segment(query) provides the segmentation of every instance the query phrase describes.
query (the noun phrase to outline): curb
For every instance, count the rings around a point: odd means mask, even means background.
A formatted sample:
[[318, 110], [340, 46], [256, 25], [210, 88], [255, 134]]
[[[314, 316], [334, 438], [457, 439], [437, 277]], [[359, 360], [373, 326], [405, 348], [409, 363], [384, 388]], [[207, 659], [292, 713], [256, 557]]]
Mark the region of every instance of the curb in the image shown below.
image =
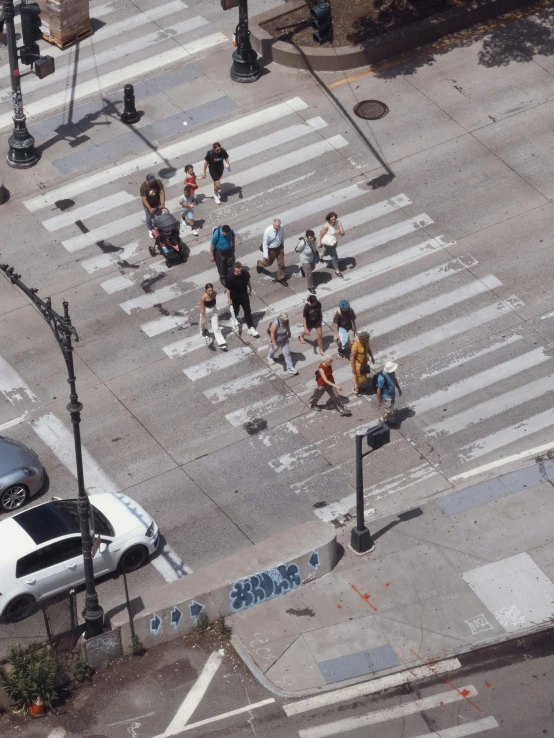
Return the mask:
[[326, 48], [302, 47], [275, 39], [260, 26], [264, 23], [282, 17], [306, 5], [305, 0], [294, 1], [265, 12], [250, 19], [250, 29], [252, 45], [257, 53], [268, 60], [287, 67], [311, 71], [326, 72], [346, 71], [364, 66], [377, 64], [385, 60], [433, 42], [445, 36], [455, 33], [514, 10], [535, 4], [535, 0], [474, 0], [471, 4], [439, 13], [396, 30], [384, 34], [363, 44], [344, 47]]
[[[254, 663], [248, 654], [243, 650], [239, 640], [233, 634], [231, 642], [236, 652], [255, 678], [265, 689], [281, 698], [290, 699], [309, 697], [335, 691], [359, 684], [406, 672], [412, 673], [414, 669], [426, 666], [432, 668], [463, 655], [476, 652], [497, 645], [554, 629], [554, 622], [547, 622], [485, 640], [476, 645], [466, 646], [446, 654], [441, 654], [439, 662], [430, 657], [425, 663], [417, 665], [409, 665], [403, 664], [397, 667], [373, 673], [368, 675], [321, 687], [310, 688], [296, 692], [288, 692], [280, 689], [270, 682]], [[433, 674], [421, 676], [421, 679], [430, 678]], [[274, 663], [278, 662], [278, 658]]]

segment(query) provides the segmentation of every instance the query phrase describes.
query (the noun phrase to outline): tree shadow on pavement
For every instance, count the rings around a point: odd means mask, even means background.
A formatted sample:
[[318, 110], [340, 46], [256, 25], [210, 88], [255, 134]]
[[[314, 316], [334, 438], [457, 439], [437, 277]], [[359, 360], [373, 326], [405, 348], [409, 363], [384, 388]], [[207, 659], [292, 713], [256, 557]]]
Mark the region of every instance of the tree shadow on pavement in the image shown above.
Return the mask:
[[480, 42], [481, 46], [477, 56], [479, 65], [489, 68], [502, 67], [513, 63], [530, 63], [536, 55], [545, 56], [554, 56], [554, 8], [534, 6], [510, 13], [490, 22], [477, 25], [419, 49], [413, 57], [401, 56], [396, 63], [375, 69], [375, 76], [386, 79], [413, 74], [422, 68], [433, 66], [439, 56], [446, 54], [457, 48], [466, 48]]

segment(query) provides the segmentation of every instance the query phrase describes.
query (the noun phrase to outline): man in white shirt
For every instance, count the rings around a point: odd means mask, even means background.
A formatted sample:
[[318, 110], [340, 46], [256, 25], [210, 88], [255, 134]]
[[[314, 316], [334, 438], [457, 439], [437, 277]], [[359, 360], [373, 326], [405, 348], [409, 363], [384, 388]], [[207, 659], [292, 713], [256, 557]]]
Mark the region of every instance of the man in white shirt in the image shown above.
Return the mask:
[[279, 219], [274, 219], [272, 225], [268, 226], [264, 231], [262, 244], [263, 258], [257, 262], [257, 273], [267, 272], [267, 267], [271, 266], [276, 259], [277, 261], [278, 271], [276, 281], [287, 287], [284, 256], [284, 249], [285, 235], [284, 230]]

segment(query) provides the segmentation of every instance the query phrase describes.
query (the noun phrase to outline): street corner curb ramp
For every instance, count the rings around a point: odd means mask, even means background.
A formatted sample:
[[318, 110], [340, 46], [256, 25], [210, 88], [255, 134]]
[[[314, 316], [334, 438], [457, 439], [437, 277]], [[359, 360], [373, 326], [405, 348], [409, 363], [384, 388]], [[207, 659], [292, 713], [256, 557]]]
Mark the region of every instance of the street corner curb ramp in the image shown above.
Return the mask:
[[211, 622], [221, 616], [231, 616], [261, 603], [287, 594], [332, 571], [338, 560], [338, 553], [335, 526], [321, 521], [311, 521], [279, 534], [253, 546], [130, 601], [128, 608], [111, 617], [112, 630], [119, 630], [123, 654], [132, 653], [132, 637], [134, 633], [146, 648], [184, 636], [195, 628], [199, 615], [204, 612]]

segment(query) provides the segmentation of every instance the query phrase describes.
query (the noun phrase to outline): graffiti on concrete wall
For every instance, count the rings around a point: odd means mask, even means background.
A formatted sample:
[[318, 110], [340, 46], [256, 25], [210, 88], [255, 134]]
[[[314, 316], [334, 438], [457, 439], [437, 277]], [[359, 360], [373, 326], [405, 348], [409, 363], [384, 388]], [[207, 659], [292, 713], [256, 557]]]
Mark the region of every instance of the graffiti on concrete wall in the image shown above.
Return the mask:
[[232, 611], [238, 611], [277, 597], [300, 586], [302, 582], [298, 565], [293, 564], [283, 564], [276, 567], [235, 582], [229, 593]]

